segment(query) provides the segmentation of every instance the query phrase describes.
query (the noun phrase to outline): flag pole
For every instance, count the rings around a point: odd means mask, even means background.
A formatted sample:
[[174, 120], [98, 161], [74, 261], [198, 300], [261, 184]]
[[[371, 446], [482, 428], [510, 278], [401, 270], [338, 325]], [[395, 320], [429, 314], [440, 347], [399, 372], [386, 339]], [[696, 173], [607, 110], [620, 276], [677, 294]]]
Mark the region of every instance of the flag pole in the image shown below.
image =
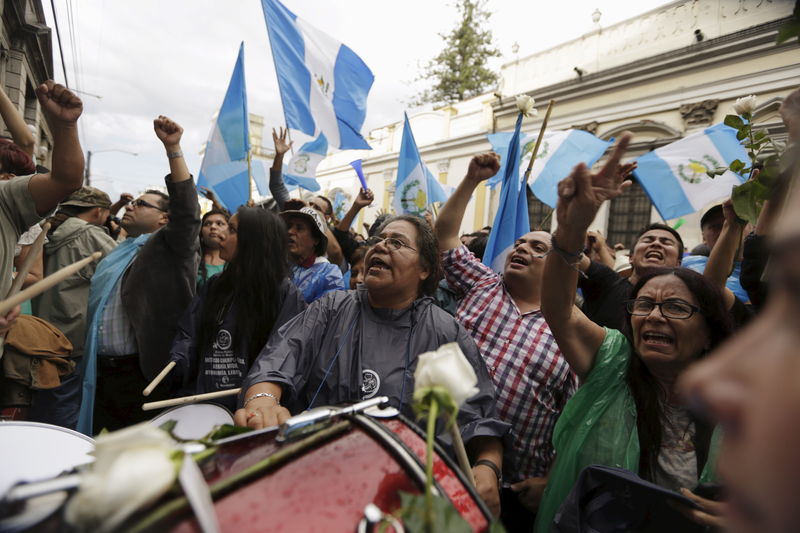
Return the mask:
[[526, 185], [528, 183], [529, 177], [540, 147], [555, 101], [552, 98], [549, 102], [547, 110], [541, 126], [540, 131], [533, 149], [531, 158], [528, 167], [525, 172], [524, 176]]
[[247, 158], [248, 180], [248, 203], [252, 202], [253, 198], [252, 197], [252, 191], [253, 179], [252, 175], [251, 154], [251, 149], [248, 145]]

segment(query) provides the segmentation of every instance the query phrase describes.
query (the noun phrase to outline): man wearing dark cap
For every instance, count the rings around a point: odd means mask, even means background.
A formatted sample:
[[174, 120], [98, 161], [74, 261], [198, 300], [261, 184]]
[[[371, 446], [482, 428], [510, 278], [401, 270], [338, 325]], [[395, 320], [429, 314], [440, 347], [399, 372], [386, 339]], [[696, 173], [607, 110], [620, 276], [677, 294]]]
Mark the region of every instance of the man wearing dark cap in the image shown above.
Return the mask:
[[330, 291], [337, 290], [344, 290], [344, 284], [340, 269], [335, 265], [331, 264], [324, 256], [327, 246], [327, 240], [324, 223], [319, 212], [311, 207], [303, 207], [299, 209], [282, 211], [281, 215], [287, 224], [289, 258], [292, 264], [291, 272], [293, 281], [307, 303], [311, 303]]
[[[104, 256], [116, 246], [116, 242], [108, 235], [102, 226], [108, 217], [111, 201], [107, 194], [101, 190], [85, 186], [72, 194], [60, 205], [55, 215], [50, 219], [51, 229], [44, 250], [44, 275], [48, 275], [98, 251]], [[82, 356], [87, 322], [86, 317], [90, 282], [98, 262], [92, 262], [38, 297], [32, 302], [35, 315], [51, 323], [65, 334], [73, 346], [72, 358], [79, 361]], [[80, 400], [80, 375], [77, 371], [61, 379], [63, 384], [54, 389], [35, 391], [29, 413], [30, 420], [58, 425], [72, 429], [76, 426]]]

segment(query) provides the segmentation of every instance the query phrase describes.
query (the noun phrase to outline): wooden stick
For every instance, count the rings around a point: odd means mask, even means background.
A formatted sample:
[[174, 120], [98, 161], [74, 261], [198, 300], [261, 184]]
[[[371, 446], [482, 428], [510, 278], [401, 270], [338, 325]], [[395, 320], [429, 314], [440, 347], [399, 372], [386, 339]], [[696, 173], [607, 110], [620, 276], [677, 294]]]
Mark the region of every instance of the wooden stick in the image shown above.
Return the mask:
[[453, 443], [453, 447], [456, 453], [459, 465], [467, 478], [471, 483], [474, 488], [476, 486], [475, 481], [462, 438], [457, 423], [451, 423], [450, 427]]
[[164, 368], [150, 383], [143, 391], [143, 396], [149, 396], [157, 385], [161, 382], [176, 365], [176, 361], [170, 361]]
[[77, 262], [67, 266], [14, 295], [4, 300], [0, 301], [0, 316], [5, 316], [11, 309], [25, 301], [39, 295], [75, 273], [84, 267], [102, 256], [102, 252], [96, 252], [91, 255]]
[[527, 183], [534, 163], [538, 153], [554, 104], [555, 100], [551, 99], [549, 102], [548, 107], [537, 138], [532, 153], [531, 159], [525, 173], [525, 182]]
[[33, 264], [40, 254], [43, 248], [44, 242], [51, 225], [49, 221], [42, 226], [42, 230], [33, 243], [23, 263], [17, 273], [11, 287], [5, 297], [8, 298], [18, 293], [22, 288], [24, 281], [31, 269]]
[[154, 402], [144, 403], [142, 406], [142, 410], [146, 411], [198, 402], [223, 397], [235, 395], [241, 391], [241, 387], [233, 389], [183, 397]]

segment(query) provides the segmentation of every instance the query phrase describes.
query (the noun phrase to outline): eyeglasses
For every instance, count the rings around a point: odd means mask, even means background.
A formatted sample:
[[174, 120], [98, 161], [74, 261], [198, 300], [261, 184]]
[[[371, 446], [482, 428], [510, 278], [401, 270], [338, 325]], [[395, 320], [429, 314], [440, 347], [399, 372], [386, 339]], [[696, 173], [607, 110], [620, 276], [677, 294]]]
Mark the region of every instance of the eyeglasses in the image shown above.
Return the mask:
[[640, 316], [647, 316], [652, 312], [655, 307], [659, 307], [662, 315], [667, 318], [676, 319], [687, 319], [700, 310], [700, 308], [682, 300], [670, 300], [662, 302], [656, 302], [646, 298], [638, 298], [625, 301], [627, 310], [631, 315]]
[[416, 252], [418, 251], [400, 240], [396, 238], [391, 237], [383, 238], [376, 236], [369, 238], [365, 243], [371, 248], [381, 243], [385, 243], [390, 249], [395, 251], [399, 250], [404, 247]]
[[135, 208], [142, 207], [147, 207], [155, 209], [163, 212], [167, 211], [144, 200], [140, 199], [137, 199], [130, 202], [130, 205]]

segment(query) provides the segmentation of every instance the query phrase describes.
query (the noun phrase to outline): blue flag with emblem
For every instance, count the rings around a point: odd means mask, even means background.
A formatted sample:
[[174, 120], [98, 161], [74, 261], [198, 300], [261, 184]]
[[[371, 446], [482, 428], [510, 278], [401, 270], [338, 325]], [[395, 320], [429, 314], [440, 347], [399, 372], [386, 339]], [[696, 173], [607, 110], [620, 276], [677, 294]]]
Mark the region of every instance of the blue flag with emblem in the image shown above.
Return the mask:
[[355, 52], [345, 45], [317, 29], [304, 20], [298, 17], [277, 0], [261, 0], [276, 70], [287, 127], [315, 137], [324, 132], [330, 147], [337, 149], [371, 149], [360, 133], [366, 114], [367, 97], [374, 79], [372, 72]]
[[435, 179], [420, 157], [419, 151], [411, 129], [407, 114], [404, 114], [404, 127], [399, 156], [393, 207], [397, 214], [410, 214], [422, 217], [432, 202], [445, 202], [448, 196], [442, 187]]
[[730, 171], [711, 179], [705, 172], [714, 168], [728, 166], [736, 159], [748, 161], [747, 151], [740, 141], [736, 139], [737, 130], [723, 124], [717, 124], [636, 158], [639, 167], [633, 172], [663, 219], [669, 220], [699, 211], [708, 204], [728, 198], [731, 194], [732, 188], [744, 182], [745, 178]]
[[516, 240], [530, 231], [526, 190], [519, 172], [520, 160], [519, 154], [520, 148], [520, 132], [523, 116], [520, 112], [517, 119], [514, 133], [509, 141], [507, 152], [507, 163], [504, 168], [500, 198], [498, 207], [482, 262], [497, 272], [502, 273], [506, 257], [512, 249]]
[[205, 147], [205, 153], [196, 184], [211, 189], [220, 201], [232, 213], [241, 205], [245, 204], [250, 199], [250, 183], [247, 158], [250, 149], [249, 138], [249, 126], [244, 65], [244, 45], [242, 41], [231, 79], [216, 121], [212, 129]]
[[298, 151], [293, 155], [288, 164], [284, 166], [283, 173], [284, 180], [287, 186], [292, 185], [300, 187], [313, 192], [319, 191], [321, 187], [316, 178], [316, 170], [321, 161], [327, 156], [328, 148], [327, 140], [324, 134], [320, 134], [317, 138], [302, 145]]

